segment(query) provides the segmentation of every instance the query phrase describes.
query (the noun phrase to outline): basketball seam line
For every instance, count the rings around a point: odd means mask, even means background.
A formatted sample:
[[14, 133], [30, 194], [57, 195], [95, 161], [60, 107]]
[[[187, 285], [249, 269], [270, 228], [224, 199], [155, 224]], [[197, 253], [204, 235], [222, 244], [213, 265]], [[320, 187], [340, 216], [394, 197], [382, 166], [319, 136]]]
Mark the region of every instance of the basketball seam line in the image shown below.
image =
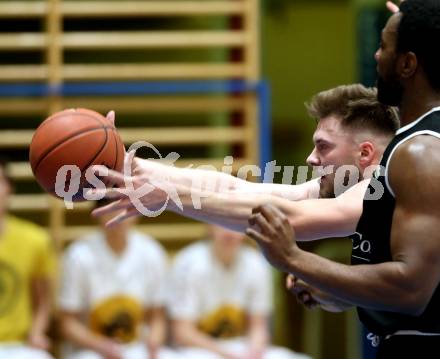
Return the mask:
[[[39, 166], [41, 162], [53, 149], [57, 147], [63, 142], [67, 139], [73, 138], [82, 133], [84, 131], [81, 131], [77, 133], [74, 133], [68, 137], [66, 137], [61, 140], [48, 149], [41, 155], [39, 160], [37, 162], [34, 173], [36, 173]], [[105, 123], [101, 122], [98, 118], [91, 115], [87, 113], [82, 113], [80, 114], [91, 119], [98, 123], [100, 127], [104, 129], [109, 128], [116, 129], [113, 125], [108, 127]], [[55, 116], [45, 121], [37, 128], [36, 132], [40, 130], [45, 127], [48, 123], [53, 121], [53, 120], [61, 118], [70, 116], [72, 114], [65, 114], [61, 115], [61, 113], [59, 116]], [[31, 144], [33, 140], [32, 138], [31, 142]], [[96, 129], [98, 128], [93, 128]]]
[[91, 128], [77, 132], [72, 134], [67, 137], [65, 137], [52, 146], [43, 153], [37, 163], [35, 167], [34, 173], [36, 174], [39, 166], [44, 159], [54, 150], [60, 145], [67, 140], [70, 140], [75, 138], [76, 137], [85, 133], [103, 129], [107, 132], [107, 128], [112, 128], [103, 126], [100, 123], [100, 126], [98, 127]]
[[106, 137], [104, 142], [100, 149], [95, 156], [89, 162], [84, 168], [80, 169], [81, 173], [89, 167], [102, 152], [106, 146], [109, 138], [107, 129], [105, 129], [105, 131]]
[[[89, 163], [79, 170], [81, 174], [80, 179], [82, 176], [83, 171], [89, 167], [102, 152], [106, 145], [108, 141], [108, 132], [106, 127], [105, 130], [105, 140], [103, 144], [97, 153], [89, 162]], [[55, 188], [54, 186], [51, 190], [51, 192], [54, 192]]]

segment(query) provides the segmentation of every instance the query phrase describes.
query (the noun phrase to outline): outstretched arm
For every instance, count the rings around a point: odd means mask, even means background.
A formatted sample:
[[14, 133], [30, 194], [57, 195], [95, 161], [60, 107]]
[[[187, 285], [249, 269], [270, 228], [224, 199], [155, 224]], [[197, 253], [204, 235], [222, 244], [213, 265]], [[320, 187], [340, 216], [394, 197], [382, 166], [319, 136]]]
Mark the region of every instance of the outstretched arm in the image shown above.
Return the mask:
[[141, 159], [136, 157], [131, 159], [127, 155], [127, 161], [132, 161], [131, 167], [133, 173], [137, 176], [141, 176], [145, 182], [152, 181], [157, 178], [165, 179], [170, 185], [182, 186], [203, 191], [217, 192], [236, 191], [245, 192], [251, 194], [271, 194], [275, 196], [293, 200], [301, 200], [309, 198], [317, 198], [319, 193], [319, 185], [318, 180], [312, 180], [301, 184], [293, 185], [266, 183], [256, 183], [244, 180], [222, 171], [218, 171], [214, 169], [186, 168], [181, 168], [154, 160]]
[[[362, 211], [362, 200], [369, 180], [366, 180], [356, 185], [336, 199], [323, 199], [299, 201], [295, 202], [269, 194], [250, 193], [239, 189], [232, 191], [218, 192], [205, 190], [199, 186], [189, 187], [183, 184], [172, 184], [168, 182], [155, 183], [152, 190], [140, 199], [141, 204], [151, 209], [156, 206], [161, 205], [168, 199], [167, 210], [173, 211], [184, 216], [209, 223], [216, 224], [234, 230], [244, 232], [247, 226], [247, 222], [252, 213], [252, 208], [266, 203], [270, 203], [280, 208], [286, 215], [296, 229], [299, 240], [308, 240], [352, 234], [355, 230], [359, 218]], [[119, 200], [96, 210], [92, 213], [97, 216], [109, 213], [124, 210], [110, 221], [109, 225], [117, 223], [131, 216], [140, 214], [133, 204], [132, 198], [135, 194], [135, 190], [119, 190], [107, 191], [107, 195], [116, 196]], [[139, 188], [145, 184], [144, 178], [135, 174], [133, 178], [125, 178], [122, 174], [109, 170], [109, 179], [123, 188], [126, 180], [133, 181], [133, 188]]]
[[395, 153], [390, 162], [389, 177], [396, 199], [396, 205], [393, 217], [390, 243], [391, 249], [392, 261], [371, 265], [361, 265], [351, 266], [339, 264], [311, 253], [300, 250], [292, 240], [292, 229], [286, 217], [278, 209], [268, 206], [256, 210], [256, 215], [250, 222], [256, 227], [247, 229], [247, 233], [257, 241], [267, 259], [275, 266], [300, 278], [311, 285], [330, 294], [349, 304], [372, 309], [399, 312], [417, 316], [424, 311], [440, 280], [440, 224], [438, 220], [440, 213], [440, 192], [438, 185], [440, 178], [440, 160], [437, 155], [440, 144], [438, 139], [428, 136], [418, 136], [404, 143]]
[[[287, 217], [291, 225], [295, 228], [297, 239], [301, 241], [313, 240], [322, 238], [347, 236], [355, 232], [356, 226], [362, 212], [363, 199], [369, 180], [364, 180], [347, 191], [339, 197], [332, 199], [317, 199], [298, 201], [291, 201], [271, 195], [258, 195], [238, 192], [218, 193], [213, 193], [206, 196], [198, 196], [202, 193], [187, 193], [181, 196], [183, 210], [174, 207], [173, 211], [195, 219], [208, 222], [244, 232], [248, 224], [248, 220], [252, 213], [252, 209], [263, 204], [268, 203], [278, 207]], [[194, 204], [195, 198], [197, 202], [198, 210]]]

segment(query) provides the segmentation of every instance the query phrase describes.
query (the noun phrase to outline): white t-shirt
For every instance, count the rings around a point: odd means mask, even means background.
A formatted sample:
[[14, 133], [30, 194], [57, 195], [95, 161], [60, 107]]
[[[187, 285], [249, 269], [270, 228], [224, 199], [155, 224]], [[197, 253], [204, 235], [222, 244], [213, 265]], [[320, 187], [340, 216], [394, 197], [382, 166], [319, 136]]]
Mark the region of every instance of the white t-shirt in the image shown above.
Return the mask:
[[172, 319], [185, 319], [197, 322], [200, 329], [210, 335], [221, 338], [225, 338], [243, 335], [246, 315], [269, 315], [272, 307], [272, 287], [271, 272], [269, 267], [260, 253], [253, 249], [245, 246], [241, 248], [234, 263], [226, 268], [213, 254], [210, 241], [193, 244], [186, 248], [176, 256], [172, 270], [171, 283], [168, 295], [168, 308]]
[[80, 239], [69, 247], [64, 255], [59, 297], [59, 307], [63, 310], [83, 313], [85, 322], [91, 329], [107, 336], [114, 337], [128, 342], [134, 340], [138, 333], [139, 326], [143, 321], [144, 309], [165, 305], [165, 293], [164, 289], [167, 263], [166, 254], [160, 245], [150, 237], [134, 231], [129, 231], [127, 246], [122, 254], [118, 255], [114, 253], [107, 243], [103, 233], [99, 232], [93, 233]]

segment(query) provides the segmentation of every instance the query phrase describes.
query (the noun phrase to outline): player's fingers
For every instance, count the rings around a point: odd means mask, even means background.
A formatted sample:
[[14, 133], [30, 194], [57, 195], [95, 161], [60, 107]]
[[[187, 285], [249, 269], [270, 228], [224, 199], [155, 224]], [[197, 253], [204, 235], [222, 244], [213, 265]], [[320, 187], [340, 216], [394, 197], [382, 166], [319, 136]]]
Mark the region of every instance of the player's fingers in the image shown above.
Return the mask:
[[312, 300], [311, 294], [305, 291], [303, 291], [297, 294], [297, 296], [298, 300], [302, 303], [304, 304]]
[[132, 207], [133, 206], [129, 198], [124, 198], [126, 199], [121, 199], [104, 206], [94, 209], [91, 214], [95, 217], [99, 217], [113, 212], [122, 210], [126, 210]]
[[295, 295], [296, 301], [300, 304], [304, 304], [302, 293], [296, 293], [292, 291], [291, 292]]
[[320, 304], [314, 300], [313, 299], [308, 301], [307, 301], [303, 303], [304, 305], [307, 309], [311, 309], [311, 310], [316, 308], [320, 306]]
[[399, 7], [391, 1], [387, 1], [386, 4], [387, 8], [393, 13], [395, 13], [399, 12]]
[[245, 232], [247, 236], [248, 236], [257, 242], [257, 244], [262, 245], [264, 245], [265, 241], [264, 236], [253, 228], [248, 227]]
[[268, 213], [272, 216], [277, 216], [284, 215], [284, 213], [275, 206], [269, 203], [262, 205], [262, 212], [267, 213]]
[[114, 217], [106, 223], [106, 227], [110, 228], [115, 226], [120, 223], [129, 218], [137, 216], [141, 216], [140, 215], [136, 208], [131, 208], [127, 210], [126, 210], [119, 214]]
[[136, 152], [135, 150], [131, 150], [131, 151], [125, 153], [124, 162], [124, 172], [126, 168], [130, 170], [130, 173], [124, 173], [127, 175], [133, 175], [132, 171], [136, 166], [135, 156]]
[[105, 184], [109, 187], [108, 184], [111, 183], [118, 186], [118, 187], [123, 188], [125, 187], [126, 181], [132, 181], [132, 177], [125, 176], [121, 173], [107, 168], [107, 167], [100, 165], [96, 165], [91, 167], [92, 172], [97, 176], [102, 179], [103, 179]]
[[107, 120], [114, 126], [115, 126], [115, 112], [112, 110], [108, 112], [106, 116]]
[[286, 285], [287, 289], [294, 289], [292, 288], [296, 285], [297, 277], [296, 277], [292, 274], [288, 274], [288, 276], [286, 278]]
[[253, 208], [252, 209], [252, 214], [256, 214], [261, 212], [262, 208], [262, 207], [263, 206], [259, 205]]
[[277, 207], [270, 204], [266, 204], [261, 206], [261, 213], [268, 222], [274, 224], [279, 223], [279, 227], [280, 226], [282, 222], [286, 219], [286, 217], [283, 212], [278, 209]]
[[297, 295], [299, 295], [302, 293], [310, 293], [310, 289], [307, 285], [303, 285], [304, 282], [302, 282], [298, 280], [296, 280], [290, 289], [291, 292]]
[[132, 166], [133, 176], [140, 175], [145, 175], [146, 173], [149, 174], [148, 178], [151, 178], [151, 175], [155, 174], [154, 170], [150, 172], [145, 172], [145, 170], [143, 166], [144, 160], [143, 159], [138, 157], [134, 157], [133, 159]]
[[305, 282], [302, 280], [298, 278], [297, 278], [294, 283], [294, 290], [298, 292], [305, 291], [310, 292], [311, 290], [310, 286]]
[[289, 291], [294, 285], [294, 284], [292, 276], [289, 274], [286, 278], [286, 287]]
[[121, 188], [109, 188], [99, 189], [89, 188], [85, 193], [85, 197], [89, 200], [99, 200], [103, 198], [105, 198], [111, 200], [121, 199], [127, 197], [128, 194], [128, 190]]
[[274, 235], [272, 228], [268, 221], [265, 219], [261, 213], [254, 213], [248, 221], [251, 226], [257, 227], [260, 231], [261, 233], [266, 234], [270, 236]]
[[248, 224], [251, 226], [255, 226], [256, 224], [256, 214], [252, 214], [248, 219]]

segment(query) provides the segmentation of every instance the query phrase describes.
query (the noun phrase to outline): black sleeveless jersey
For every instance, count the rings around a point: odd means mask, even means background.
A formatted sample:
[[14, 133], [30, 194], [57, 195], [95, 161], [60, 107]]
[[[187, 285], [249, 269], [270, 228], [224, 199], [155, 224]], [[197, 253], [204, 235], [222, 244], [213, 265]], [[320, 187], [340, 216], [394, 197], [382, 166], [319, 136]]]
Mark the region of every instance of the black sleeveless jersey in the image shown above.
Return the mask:
[[[399, 145], [417, 135], [432, 135], [440, 138], [440, 107], [432, 110], [415, 121], [403, 127], [397, 131], [396, 135], [384, 152], [380, 165], [381, 170], [374, 173], [367, 191], [363, 204], [363, 212], [358, 224], [355, 234], [351, 236], [353, 244], [351, 261], [353, 265], [362, 264], [375, 264], [392, 261], [390, 243], [392, 219], [395, 206], [395, 199], [387, 177], [387, 167], [394, 152]], [[436, 289], [424, 313], [419, 316], [413, 316], [392, 312], [380, 311], [358, 308], [359, 317], [368, 330], [377, 335], [385, 336], [400, 331], [414, 331], [426, 333], [440, 333], [440, 284]], [[370, 195], [380, 195], [382, 191], [378, 188], [383, 188], [383, 195], [377, 200], [366, 199]]]

